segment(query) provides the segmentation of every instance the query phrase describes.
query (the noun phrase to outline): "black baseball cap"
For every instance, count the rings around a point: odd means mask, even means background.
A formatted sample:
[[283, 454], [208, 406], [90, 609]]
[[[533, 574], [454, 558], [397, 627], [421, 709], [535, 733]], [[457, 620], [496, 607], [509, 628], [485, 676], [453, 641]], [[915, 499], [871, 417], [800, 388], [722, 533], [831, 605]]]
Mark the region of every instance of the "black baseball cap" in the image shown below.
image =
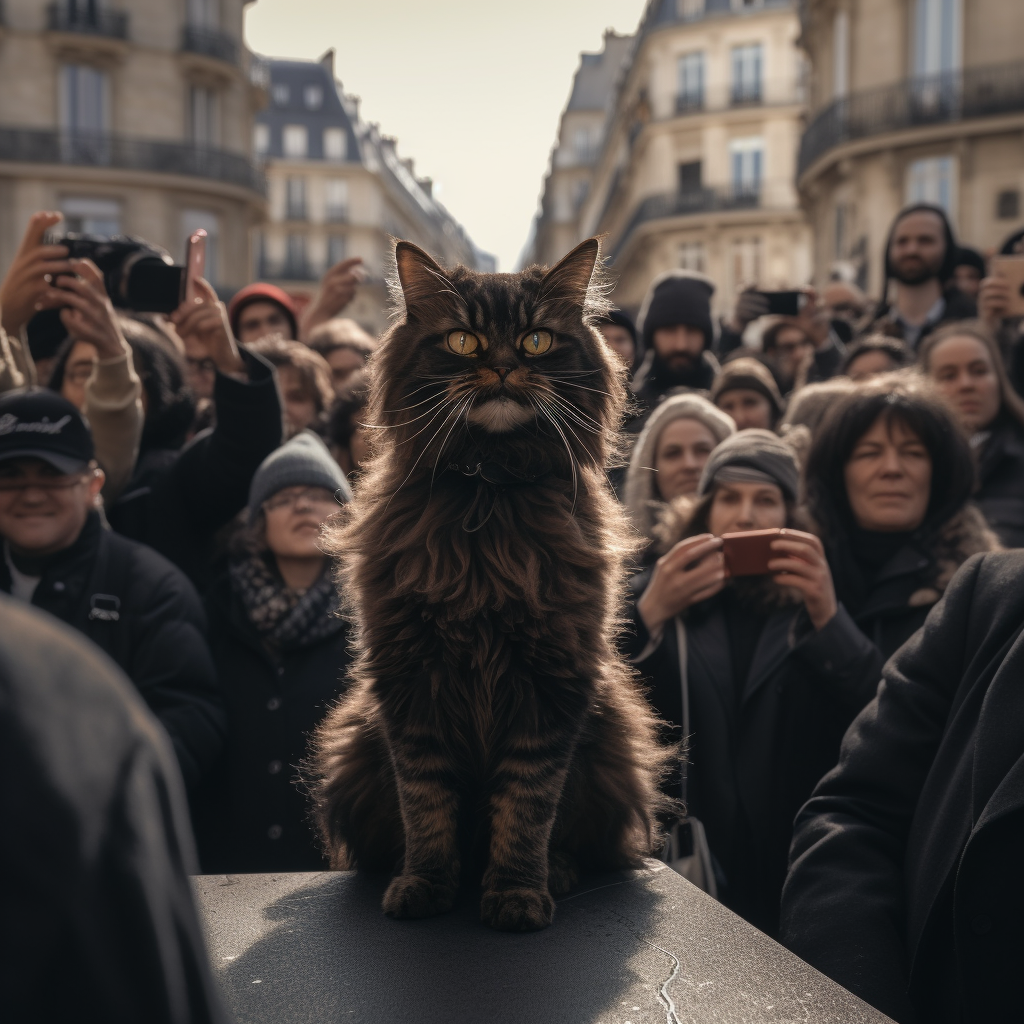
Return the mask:
[[46, 462], [62, 473], [69, 474], [83, 471], [94, 457], [94, 446], [90, 428], [78, 408], [57, 393], [43, 388], [34, 387], [10, 391], [0, 397], [0, 462], [21, 457], [37, 458]]

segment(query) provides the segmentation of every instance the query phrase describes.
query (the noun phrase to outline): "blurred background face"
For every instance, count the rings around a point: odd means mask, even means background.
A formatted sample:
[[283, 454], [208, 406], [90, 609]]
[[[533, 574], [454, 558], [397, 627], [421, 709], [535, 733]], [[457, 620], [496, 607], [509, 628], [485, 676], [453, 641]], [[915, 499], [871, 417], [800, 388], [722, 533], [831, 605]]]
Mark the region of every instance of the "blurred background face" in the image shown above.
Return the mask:
[[864, 312], [864, 298], [860, 291], [848, 284], [841, 282], [831, 282], [824, 290], [822, 294], [822, 301], [827, 316], [831, 319], [837, 319], [852, 322], [860, 318]]
[[18, 458], [0, 462], [0, 533], [16, 551], [41, 557], [61, 551], [73, 544], [79, 535], [104, 481], [103, 473], [90, 470], [67, 476], [42, 460], [31, 458]]
[[654, 462], [656, 491], [663, 501], [670, 501], [680, 496], [695, 494], [704, 467], [717, 442], [710, 430], [700, 421], [690, 418], [680, 418], [668, 424], [662, 431], [657, 442]]
[[598, 329], [609, 347], [627, 367], [631, 367], [635, 358], [635, 347], [632, 336], [627, 329], [616, 324], [600, 324]]
[[897, 365], [888, 354], [880, 350], [870, 350], [863, 353], [852, 360], [847, 368], [847, 376], [854, 381], [860, 381], [868, 379], [876, 375], [898, 369]]
[[771, 429], [772, 407], [768, 399], [759, 392], [748, 388], [734, 388], [721, 393], [716, 400], [716, 406], [732, 417], [736, 424], [737, 430], [756, 428]]
[[976, 267], [962, 264], [954, 269], [952, 281], [955, 287], [963, 294], [976, 301], [980, 290], [981, 275]]
[[85, 391], [86, 384], [91, 376], [98, 358], [98, 352], [95, 346], [88, 342], [76, 341], [71, 350], [66, 365], [61, 390], [62, 396], [73, 404], [80, 410], [84, 410], [86, 398]]
[[653, 333], [653, 344], [659, 360], [673, 373], [683, 373], [697, 366], [705, 346], [705, 338], [703, 332], [696, 328], [683, 325], [657, 328]]
[[786, 526], [787, 512], [783, 494], [780, 488], [775, 484], [741, 482], [716, 484], [708, 521], [709, 532], [718, 537], [726, 533], [765, 529], [782, 528]]
[[290, 322], [284, 311], [276, 302], [264, 301], [255, 301], [245, 306], [238, 318], [237, 341], [242, 344], [250, 344], [268, 336], [277, 336], [285, 340], [293, 340]]
[[803, 365], [813, 356], [815, 342], [799, 327], [785, 327], [777, 332], [773, 346], [767, 354], [773, 359], [781, 372], [789, 378], [794, 378]]
[[889, 252], [889, 260], [893, 274], [900, 283], [912, 285], [921, 283], [937, 276], [941, 270], [945, 254], [945, 234], [942, 222], [936, 214], [924, 210], [903, 217], [895, 226]]
[[881, 532], [910, 532], [922, 524], [929, 504], [932, 473], [931, 457], [920, 438], [898, 420], [887, 420], [884, 415], [879, 417], [855, 445], [844, 471], [847, 496], [855, 521], [862, 529]]
[[296, 486], [282, 489], [265, 502], [263, 507], [266, 521], [266, 542], [274, 556], [291, 559], [315, 559], [324, 557], [319, 545], [320, 527], [339, 506], [332, 492], [324, 488], [316, 487]]
[[315, 397], [311, 394], [299, 371], [293, 366], [278, 366], [277, 371], [283, 403], [287, 438], [314, 424], [319, 413], [318, 404]]
[[332, 383], [336, 394], [340, 397], [347, 395], [355, 378], [365, 365], [366, 360], [360, 352], [349, 348], [337, 348], [328, 353], [325, 358], [330, 368]]
[[1000, 412], [1001, 400], [999, 381], [988, 349], [981, 341], [968, 335], [950, 337], [938, 344], [930, 353], [928, 372], [940, 392], [955, 411], [964, 428], [971, 434], [988, 427]]

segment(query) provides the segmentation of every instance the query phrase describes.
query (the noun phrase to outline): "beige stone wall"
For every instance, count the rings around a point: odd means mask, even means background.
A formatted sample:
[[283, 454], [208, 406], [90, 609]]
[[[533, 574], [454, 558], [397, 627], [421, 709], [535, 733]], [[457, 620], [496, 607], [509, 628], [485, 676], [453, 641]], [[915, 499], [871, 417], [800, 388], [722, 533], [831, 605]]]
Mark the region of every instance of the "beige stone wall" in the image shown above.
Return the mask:
[[[253, 115], [258, 98], [249, 82], [243, 38], [243, 0], [221, 0], [221, 29], [238, 41], [240, 66], [180, 53], [186, 10], [185, 0], [112, 0], [108, 7], [130, 15], [127, 43], [69, 33], [58, 35], [46, 31], [46, 5], [38, 0], [5, 0], [5, 26], [0, 32], [0, 126], [53, 130], [59, 126], [59, 76], [61, 63], [71, 61], [101, 68], [109, 74], [110, 130], [119, 136], [187, 143], [189, 89], [194, 83], [213, 86], [219, 95], [219, 148], [247, 156], [251, 153]], [[264, 217], [264, 204], [258, 193], [219, 181], [197, 177], [69, 165], [30, 165], [0, 156], [0, 273], [7, 268], [27, 219], [36, 208], [58, 208], [67, 196], [117, 200], [121, 205], [121, 231], [145, 238], [169, 250], [177, 259], [183, 255], [182, 210], [200, 210], [218, 219], [219, 282], [223, 287], [238, 287], [250, 280], [250, 229]]]
[[[953, 219], [961, 241], [986, 251], [997, 248], [1005, 237], [1024, 226], [1024, 216], [997, 217], [997, 194], [1015, 190], [1024, 213], [1024, 102], [1019, 111], [984, 117], [948, 120], [889, 133], [880, 133], [832, 147], [807, 169], [799, 181], [800, 198], [813, 224], [815, 280], [822, 284], [837, 266], [859, 271], [870, 292], [880, 294], [884, 274], [883, 249], [893, 216], [908, 200], [908, 175], [913, 162], [938, 157], [952, 159], [954, 170]], [[839, 10], [847, 11], [850, 26], [849, 79], [850, 94], [905, 82], [913, 73], [912, 37], [914, 4], [909, 0], [809, 0], [801, 41], [813, 66], [811, 119], [834, 100], [834, 21]], [[1024, 4], [1016, 0], [963, 0], [960, 64], [970, 74], [984, 73], [986, 68], [1024, 60]], [[846, 223], [845, 250], [836, 234], [841, 209]]]

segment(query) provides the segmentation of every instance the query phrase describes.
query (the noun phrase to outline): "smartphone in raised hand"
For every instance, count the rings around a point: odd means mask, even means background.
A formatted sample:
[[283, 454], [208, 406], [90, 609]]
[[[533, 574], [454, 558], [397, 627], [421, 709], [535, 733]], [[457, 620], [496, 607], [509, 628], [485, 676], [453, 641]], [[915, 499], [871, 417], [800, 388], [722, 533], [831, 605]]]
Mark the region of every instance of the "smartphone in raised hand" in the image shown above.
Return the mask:
[[789, 290], [787, 291], [760, 291], [757, 293], [767, 300], [769, 315], [798, 316], [807, 298], [802, 291]]
[[186, 248], [185, 267], [183, 278], [182, 301], [191, 302], [196, 298], [195, 282], [205, 274], [207, 231], [200, 228], [189, 237]]
[[1019, 316], [1024, 315], [1024, 255], [996, 255], [991, 258], [991, 272], [994, 276], [1002, 278], [1008, 281], [1010, 288], [1009, 304], [1006, 311], [1007, 316]]
[[721, 539], [726, 571], [729, 577], [764, 575], [769, 575], [768, 562], [775, 557], [782, 557], [774, 553], [770, 544], [781, 535], [782, 530], [778, 528], [764, 530], [750, 531], [723, 534]]

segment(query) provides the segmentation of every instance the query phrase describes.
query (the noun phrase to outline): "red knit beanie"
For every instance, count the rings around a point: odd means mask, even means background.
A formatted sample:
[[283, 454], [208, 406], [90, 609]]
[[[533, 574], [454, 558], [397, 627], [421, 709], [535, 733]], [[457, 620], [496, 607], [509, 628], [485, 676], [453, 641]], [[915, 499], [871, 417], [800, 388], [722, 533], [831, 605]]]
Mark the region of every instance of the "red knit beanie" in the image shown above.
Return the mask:
[[229, 321], [233, 334], [238, 335], [238, 321], [243, 309], [255, 302], [272, 302], [281, 307], [290, 323], [292, 339], [298, 339], [298, 312], [292, 299], [280, 287], [264, 282], [256, 282], [239, 290], [231, 300], [228, 306]]

